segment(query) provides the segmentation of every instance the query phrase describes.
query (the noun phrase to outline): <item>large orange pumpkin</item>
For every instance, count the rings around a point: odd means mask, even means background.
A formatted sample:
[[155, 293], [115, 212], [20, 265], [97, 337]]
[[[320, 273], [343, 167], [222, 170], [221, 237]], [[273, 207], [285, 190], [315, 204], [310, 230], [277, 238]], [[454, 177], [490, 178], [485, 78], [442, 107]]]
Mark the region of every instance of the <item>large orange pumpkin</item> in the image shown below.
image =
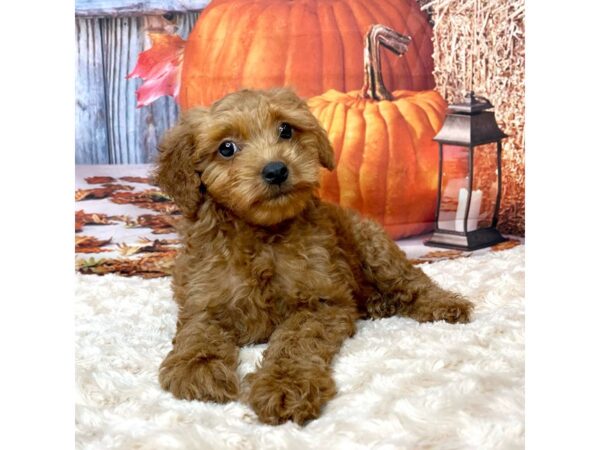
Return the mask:
[[400, 55], [406, 50], [410, 39], [387, 27], [375, 25], [368, 32], [365, 39], [364, 82], [363, 89], [344, 93], [334, 90], [308, 100], [308, 105], [327, 131], [335, 151], [336, 169], [332, 172], [323, 171], [321, 179], [321, 196], [325, 199], [353, 209], [380, 222], [394, 239], [422, 233], [432, 229], [435, 215], [438, 169], [438, 148], [433, 138], [441, 127], [447, 106], [443, 98], [435, 91], [418, 91], [398, 90], [389, 92], [384, 85], [380, 68], [379, 51], [380, 44]]
[[181, 106], [185, 109], [198, 105], [207, 105], [227, 94], [241, 88], [265, 88], [279, 86], [294, 87], [300, 96], [307, 97], [317, 95], [330, 88], [345, 91], [361, 88], [362, 80], [362, 39], [370, 24], [381, 23], [413, 37], [413, 50], [407, 57], [399, 60], [384, 55], [383, 73], [390, 88], [402, 87], [417, 90], [429, 89], [434, 87], [432, 53], [432, 30], [425, 15], [414, 0], [214, 0], [201, 14], [187, 41], [184, 53], [180, 95]]

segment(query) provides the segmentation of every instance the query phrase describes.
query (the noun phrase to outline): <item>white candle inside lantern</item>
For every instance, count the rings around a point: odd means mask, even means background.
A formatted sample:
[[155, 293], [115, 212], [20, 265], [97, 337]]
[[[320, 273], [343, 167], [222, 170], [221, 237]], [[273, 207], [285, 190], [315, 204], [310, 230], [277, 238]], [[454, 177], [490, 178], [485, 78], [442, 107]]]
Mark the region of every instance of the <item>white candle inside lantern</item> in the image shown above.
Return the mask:
[[[468, 221], [467, 219], [467, 231], [471, 231], [476, 230], [480, 211], [482, 195], [482, 190], [476, 190], [472, 192]], [[468, 190], [462, 187], [459, 192], [459, 197], [455, 223], [455, 231], [464, 231], [464, 220], [466, 213], [468, 194]]]

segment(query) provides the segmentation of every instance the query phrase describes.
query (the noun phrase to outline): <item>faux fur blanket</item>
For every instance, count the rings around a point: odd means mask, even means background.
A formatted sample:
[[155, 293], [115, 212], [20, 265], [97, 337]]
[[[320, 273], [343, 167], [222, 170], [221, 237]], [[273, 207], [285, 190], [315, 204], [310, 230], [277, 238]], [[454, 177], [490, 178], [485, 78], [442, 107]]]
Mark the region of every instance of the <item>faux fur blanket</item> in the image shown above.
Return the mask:
[[[260, 424], [251, 409], [240, 403], [221, 404], [181, 401], [160, 389], [157, 378], [159, 364], [170, 349], [175, 327], [176, 307], [172, 300], [168, 278], [146, 280], [113, 276], [77, 275], [76, 302], [76, 439], [77, 448], [96, 449], [345, 449], [494, 449], [524, 448], [524, 245], [510, 250], [424, 265], [423, 270], [445, 288], [456, 290], [469, 297], [476, 305], [473, 322], [466, 325], [453, 325], [442, 322], [425, 324], [402, 318], [359, 322], [357, 334], [345, 343], [333, 364], [338, 394], [325, 408], [320, 418], [302, 427], [289, 423], [275, 427]], [[266, 345], [246, 347], [241, 351], [240, 376], [255, 369]]]

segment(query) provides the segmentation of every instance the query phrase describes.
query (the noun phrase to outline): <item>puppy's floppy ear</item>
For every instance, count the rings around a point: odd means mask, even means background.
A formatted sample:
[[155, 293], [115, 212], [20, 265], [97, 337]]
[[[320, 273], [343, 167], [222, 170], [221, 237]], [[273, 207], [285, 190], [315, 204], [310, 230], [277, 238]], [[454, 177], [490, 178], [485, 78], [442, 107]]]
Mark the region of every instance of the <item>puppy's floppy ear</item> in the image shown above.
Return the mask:
[[334, 169], [335, 165], [334, 160], [334, 152], [326, 131], [317, 123], [318, 127], [315, 132], [317, 140], [317, 146], [319, 161], [322, 166], [330, 171]]
[[293, 123], [298, 125], [303, 129], [311, 132], [315, 140], [314, 144], [318, 151], [319, 161], [321, 165], [329, 170], [334, 170], [334, 152], [328, 137], [327, 133], [320, 124], [318, 120], [311, 112], [306, 102], [299, 97], [292, 89], [286, 87], [282, 88], [275, 88], [267, 91], [267, 94], [274, 103], [275, 101], [275, 108], [283, 110], [282, 115], [290, 118]]
[[207, 115], [206, 109], [196, 108], [183, 114], [176, 125], [165, 133], [158, 147], [159, 153], [155, 170], [153, 175], [155, 180], [163, 191], [172, 198], [185, 216], [192, 217], [196, 214], [202, 199], [200, 175], [196, 171], [197, 136], [201, 126]]

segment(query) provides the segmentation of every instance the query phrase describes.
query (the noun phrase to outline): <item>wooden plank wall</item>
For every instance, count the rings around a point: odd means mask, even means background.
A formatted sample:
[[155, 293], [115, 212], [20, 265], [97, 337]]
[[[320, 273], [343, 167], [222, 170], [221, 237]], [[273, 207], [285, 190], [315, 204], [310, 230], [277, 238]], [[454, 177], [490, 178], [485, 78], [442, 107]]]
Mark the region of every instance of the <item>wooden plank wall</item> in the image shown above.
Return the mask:
[[[172, 98], [162, 98], [143, 108], [136, 108], [135, 90], [142, 83], [139, 78], [127, 80], [125, 76], [133, 70], [139, 53], [150, 46], [145, 30], [156, 28], [156, 22], [164, 21], [162, 16], [112, 16], [100, 17], [76, 15], [77, 76], [76, 85], [76, 164], [131, 164], [152, 162], [156, 152], [156, 147], [161, 135], [175, 123], [179, 109]], [[169, 20], [177, 25], [177, 34], [186, 39], [197, 19], [198, 12], [169, 13]]]
[[105, 88], [105, 80], [103, 66], [101, 19], [94, 18], [76, 21], [77, 61], [75, 132], [76, 152], [76, 163], [109, 164]]

